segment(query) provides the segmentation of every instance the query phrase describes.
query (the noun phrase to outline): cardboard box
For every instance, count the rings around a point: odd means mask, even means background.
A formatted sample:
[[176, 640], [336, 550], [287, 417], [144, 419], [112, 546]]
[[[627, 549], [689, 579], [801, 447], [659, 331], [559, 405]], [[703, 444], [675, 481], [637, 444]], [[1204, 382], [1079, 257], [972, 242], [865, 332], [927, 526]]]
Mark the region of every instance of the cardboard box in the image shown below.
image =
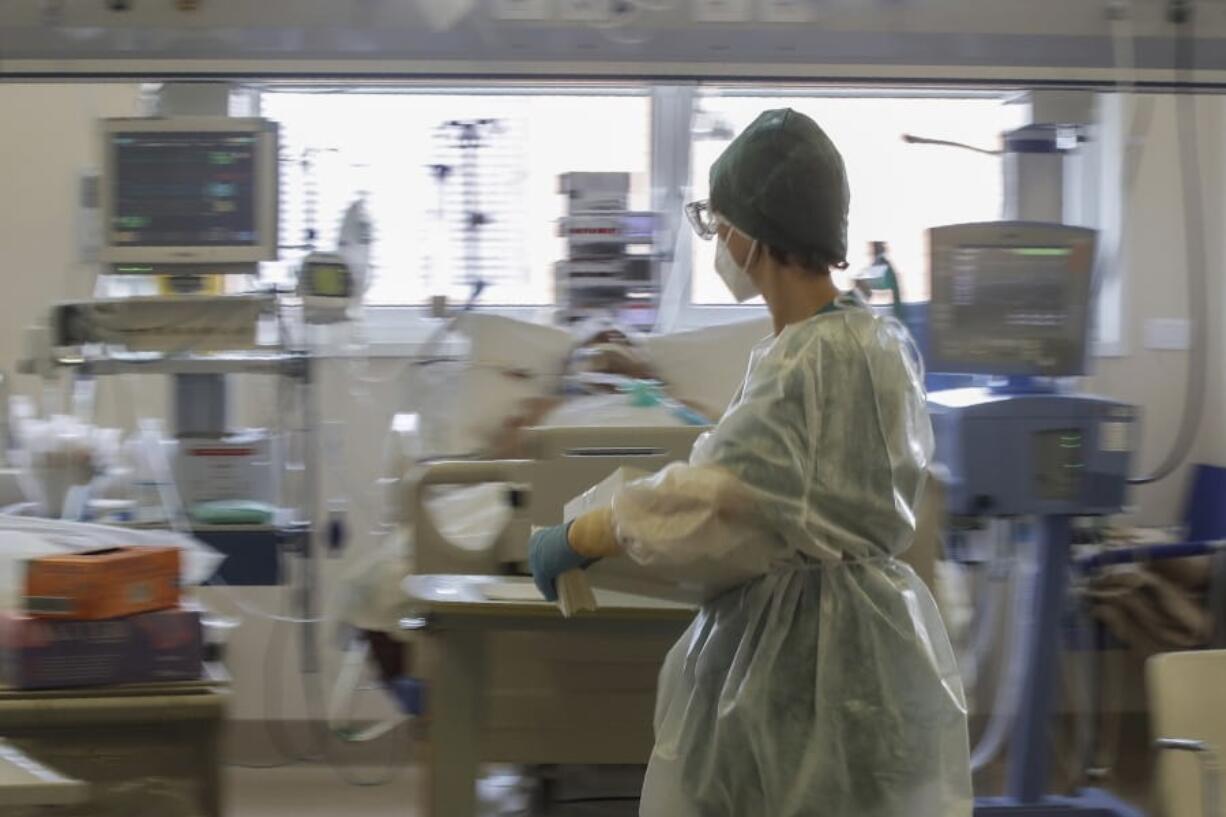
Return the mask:
[[200, 614], [198, 610], [172, 609], [105, 621], [55, 621], [20, 615], [0, 615], [0, 683], [19, 689], [38, 689], [195, 680], [201, 676], [203, 652]]
[[180, 551], [174, 548], [112, 548], [103, 550], [34, 558], [26, 563], [25, 612], [32, 617], [86, 621], [116, 618], [178, 606], [180, 599]]

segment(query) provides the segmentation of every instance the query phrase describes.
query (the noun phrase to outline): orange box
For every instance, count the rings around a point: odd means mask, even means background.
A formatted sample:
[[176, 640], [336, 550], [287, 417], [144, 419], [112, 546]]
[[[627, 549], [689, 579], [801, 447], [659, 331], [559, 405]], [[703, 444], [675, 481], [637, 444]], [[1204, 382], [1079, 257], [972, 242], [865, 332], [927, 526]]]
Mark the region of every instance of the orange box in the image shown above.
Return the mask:
[[173, 548], [118, 548], [36, 558], [28, 561], [26, 567], [25, 598], [26, 614], [36, 618], [86, 620], [109, 619], [176, 607], [180, 600], [180, 550]]

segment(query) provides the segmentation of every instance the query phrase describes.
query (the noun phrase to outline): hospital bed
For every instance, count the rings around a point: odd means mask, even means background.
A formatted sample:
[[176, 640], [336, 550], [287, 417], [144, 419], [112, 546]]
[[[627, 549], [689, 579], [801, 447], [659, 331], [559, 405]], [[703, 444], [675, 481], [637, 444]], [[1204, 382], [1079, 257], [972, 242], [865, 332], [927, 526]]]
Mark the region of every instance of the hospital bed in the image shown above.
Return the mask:
[[[655, 472], [669, 463], [687, 460], [695, 439], [706, 429], [693, 427], [531, 428], [525, 435], [526, 451], [532, 458], [517, 460], [482, 460], [430, 462], [417, 465], [406, 474], [402, 484], [404, 516], [400, 521], [412, 531], [413, 573], [490, 575], [527, 573], [527, 543], [532, 528], [562, 523], [565, 503], [622, 467]], [[437, 503], [433, 509], [426, 499], [431, 488], [462, 485], [490, 485], [498, 487], [484, 495], [488, 500], [505, 502], [507, 510], [502, 528], [487, 541], [474, 546], [456, 543], [440, 528]], [[902, 557], [931, 588], [945, 522], [943, 476], [932, 472], [918, 512], [916, 541]]]
[[[523, 437], [525, 459], [427, 462], [416, 466], [406, 475], [403, 486], [405, 515], [401, 522], [411, 527], [416, 573], [498, 574], [520, 572], [526, 567], [528, 539], [532, 528], [562, 523], [564, 503], [624, 466], [655, 472], [671, 462], [684, 461], [703, 427], [681, 427], [539, 428], [527, 430]], [[507, 522], [495, 538], [486, 547], [465, 547], [454, 543], [440, 529], [435, 511], [426, 503], [430, 487], [483, 484], [502, 485], [501, 497], [490, 493], [490, 499], [502, 498], [508, 509]]]
[[[537, 768], [566, 765], [642, 766], [650, 755], [657, 676], [665, 656], [694, 612], [686, 605], [599, 591], [600, 612], [567, 622], [538, 595], [525, 573], [531, 527], [562, 522], [564, 503], [624, 465], [653, 471], [686, 457], [703, 427], [534, 428], [523, 431], [520, 460], [430, 460], [410, 465], [397, 484], [400, 539], [410, 555], [390, 577], [397, 592], [382, 616], [386, 635], [400, 643], [403, 677], [385, 680], [406, 712], [421, 719], [418, 759], [425, 775], [419, 806], [425, 815], [472, 814], [474, 776], [479, 762], [515, 763]], [[479, 520], [467, 530], [447, 529], [448, 514]], [[539, 775], [545, 791], [549, 775]]]
[[[661, 411], [623, 410], [601, 415], [602, 427], [576, 426], [588, 413], [571, 411], [567, 426], [522, 429], [514, 460], [465, 457], [429, 458], [430, 454], [479, 449], [480, 432], [497, 429], [515, 401], [536, 397], [575, 345], [547, 328], [470, 315], [465, 322], [471, 346], [456, 378], [418, 381], [420, 422], [404, 416], [393, 420], [385, 479], [385, 514], [394, 531], [351, 583], [354, 614], [348, 620], [363, 629], [389, 689], [425, 729], [421, 757], [450, 767], [449, 755], [526, 764], [643, 765], [649, 756], [657, 676], [662, 660], [692, 615], [685, 607], [619, 598], [602, 617], [572, 627], [546, 602], [531, 599], [532, 582], [520, 578], [517, 589], [529, 593], [520, 602], [476, 598], [458, 614], [441, 600], [425, 600], [405, 588], [413, 581], [433, 574], [524, 575], [531, 527], [561, 522], [564, 503], [624, 465], [651, 471], [687, 457], [702, 428], [678, 422], [660, 426]], [[769, 333], [769, 322], [759, 321], [654, 339], [651, 352], [672, 387], [688, 400], [722, 410], [739, 385], [752, 345]], [[448, 703], [461, 690], [481, 697], [482, 723], [446, 724]], [[460, 731], [483, 748], [456, 746], [453, 736]], [[482, 657], [474, 670], [456, 670], [475, 653]], [[431, 428], [431, 408], [448, 427]], [[458, 674], [469, 676], [469, 685], [457, 685]]]
[[[394, 417], [385, 451], [384, 520], [393, 531], [376, 549], [353, 556], [347, 568], [345, 621], [364, 630], [394, 631], [401, 612], [400, 578], [409, 573], [503, 574], [523, 571], [531, 526], [560, 523], [564, 503], [624, 464], [653, 471], [670, 461], [685, 460], [701, 428], [682, 423], [665, 411], [604, 404], [605, 412], [590, 412], [591, 402], [580, 402], [548, 419], [558, 426], [522, 430], [514, 460], [481, 458], [492, 436], [523, 402], [550, 393], [576, 343], [568, 332], [493, 315], [467, 314], [457, 321], [465, 350], [459, 363], [423, 366], [415, 376], [415, 419], [406, 414]], [[769, 317], [646, 339], [641, 342], [674, 396], [720, 414], [740, 384], [751, 348], [771, 331]]]
[[[382, 667], [405, 712], [420, 717], [424, 736], [419, 756], [428, 775], [422, 805], [426, 814], [468, 814], [475, 766], [479, 760], [541, 765], [643, 765], [649, 756], [657, 677], [662, 660], [693, 614], [686, 606], [600, 593], [604, 610], [581, 621], [563, 621], [553, 606], [538, 598], [525, 572], [531, 527], [561, 523], [564, 504], [623, 465], [651, 471], [686, 458], [703, 427], [688, 425], [660, 410], [589, 398], [553, 415], [561, 425], [520, 431], [514, 459], [451, 458], [422, 460], [414, 454], [479, 448], [518, 402], [545, 395], [574, 346], [574, 339], [553, 329], [469, 314], [461, 324], [470, 345], [465, 363], [452, 371], [457, 377], [428, 382], [420, 424], [401, 418], [389, 449], [407, 454], [392, 458], [388, 497], [395, 533], [387, 544], [394, 562], [370, 570], [370, 581], [356, 596], [382, 600], [366, 619], [383, 632], [366, 636], [386, 656], [388, 635], [401, 645]], [[753, 344], [770, 332], [767, 322], [754, 322], [653, 340], [651, 354], [678, 395], [719, 412], [735, 393]], [[522, 578], [464, 587], [467, 599], [429, 595], [420, 585], [435, 573]], [[519, 600], [483, 597], [478, 586], [518, 590]], [[435, 408], [444, 428], [431, 428], [430, 409]], [[610, 422], [602, 427], [576, 426], [576, 422]], [[395, 668], [403, 674], [389, 680], [385, 671]], [[609, 411], [589, 412], [594, 403]]]

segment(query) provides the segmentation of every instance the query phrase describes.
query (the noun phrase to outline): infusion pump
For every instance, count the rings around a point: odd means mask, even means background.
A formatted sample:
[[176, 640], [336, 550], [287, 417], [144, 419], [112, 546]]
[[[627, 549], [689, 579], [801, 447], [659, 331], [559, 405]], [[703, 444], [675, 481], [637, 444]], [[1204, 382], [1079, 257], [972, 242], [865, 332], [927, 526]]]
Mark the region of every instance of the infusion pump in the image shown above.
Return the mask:
[[298, 281], [298, 292], [303, 301], [305, 317], [308, 323], [324, 324], [341, 322], [350, 319], [350, 308], [359, 298], [358, 288], [350, 267], [341, 256], [335, 253], [317, 253], [307, 255], [300, 266]]

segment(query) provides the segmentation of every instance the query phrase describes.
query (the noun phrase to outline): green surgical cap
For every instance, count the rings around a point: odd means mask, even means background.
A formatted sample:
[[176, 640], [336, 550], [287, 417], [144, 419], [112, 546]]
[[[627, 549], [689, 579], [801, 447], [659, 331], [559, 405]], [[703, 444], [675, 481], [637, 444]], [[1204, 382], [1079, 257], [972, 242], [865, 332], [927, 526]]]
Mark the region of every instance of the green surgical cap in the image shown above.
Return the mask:
[[847, 250], [847, 222], [850, 194], [843, 159], [823, 130], [809, 117], [790, 109], [766, 110], [729, 144], [710, 170], [710, 207], [747, 235], [793, 255], [810, 266], [846, 265]]

